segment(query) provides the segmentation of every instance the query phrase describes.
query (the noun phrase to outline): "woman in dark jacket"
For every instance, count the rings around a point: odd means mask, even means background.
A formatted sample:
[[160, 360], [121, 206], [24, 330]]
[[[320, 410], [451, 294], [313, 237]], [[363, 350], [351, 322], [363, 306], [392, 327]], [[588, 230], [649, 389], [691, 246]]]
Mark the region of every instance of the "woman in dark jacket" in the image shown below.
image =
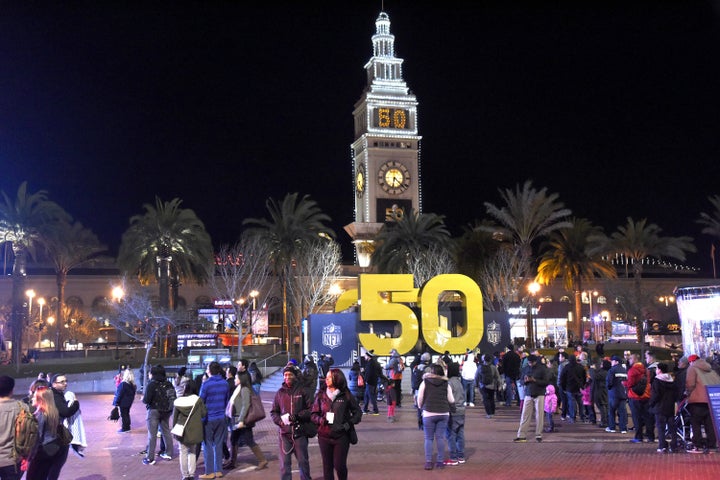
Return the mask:
[[118, 430], [119, 433], [129, 432], [131, 428], [131, 421], [129, 412], [135, 398], [137, 387], [134, 380], [134, 375], [131, 369], [124, 369], [122, 376], [122, 381], [117, 387], [113, 402], [113, 406], [119, 407], [121, 419], [121, 429]]
[[[675, 411], [675, 403], [679, 398], [678, 390], [671, 375], [668, 372], [670, 367], [665, 363], [658, 363], [657, 368], [658, 372], [651, 384], [651, 396], [649, 402], [650, 413], [654, 413], [655, 417], [659, 443], [657, 451], [660, 453], [677, 451], [677, 439], [675, 421], [674, 417]], [[671, 437], [669, 449], [666, 435]]]
[[334, 480], [334, 471], [337, 472], [337, 480], [344, 480], [348, 478], [347, 459], [349, 451], [351, 432], [355, 425], [361, 421], [362, 414], [355, 396], [348, 390], [346, 379], [341, 369], [333, 368], [328, 373], [325, 379], [326, 389], [318, 392], [313, 405], [311, 419], [318, 427], [318, 442], [323, 462], [323, 476], [325, 480]]

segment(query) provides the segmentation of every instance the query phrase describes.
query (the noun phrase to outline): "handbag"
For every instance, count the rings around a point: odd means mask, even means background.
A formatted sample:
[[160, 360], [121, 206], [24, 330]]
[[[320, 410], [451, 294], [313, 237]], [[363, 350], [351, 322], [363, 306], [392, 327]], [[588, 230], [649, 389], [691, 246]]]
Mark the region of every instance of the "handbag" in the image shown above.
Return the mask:
[[119, 419], [120, 418], [119, 409], [116, 405], [111, 411], [110, 416], [109, 414], [108, 420], [117, 422]]
[[197, 405], [198, 401], [196, 399], [196, 401], [193, 405], [190, 412], [187, 417], [184, 423], [180, 424], [181, 423], [176, 423], [171, 430], [171, 434], [181, 438], [184, 434], [185, 425], [189, 420], [196, 405]]
[[65, 446], [69, 445], [72, 441], [73, 437], [72, 433], [69, 430], [63, 423], [59, 423], [57, 429], [57, 439], [60, 446]]
[[354, 445], [358, 443], [358, 437], [354, 424], [350, 423], [349, 435], [350, 439], [350, 444]]
[[258, 422], [266, 418], [265, 410], [260, 396], [251, 392], [250, 396], [251, 400], [244, 422], [247, 426], [252, 427]]

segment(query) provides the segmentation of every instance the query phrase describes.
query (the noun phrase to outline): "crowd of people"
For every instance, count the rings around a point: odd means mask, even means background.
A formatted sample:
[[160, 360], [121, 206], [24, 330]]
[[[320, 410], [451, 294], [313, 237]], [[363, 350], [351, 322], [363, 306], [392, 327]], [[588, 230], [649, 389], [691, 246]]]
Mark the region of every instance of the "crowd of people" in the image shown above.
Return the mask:
[[[293, 360], [283, 368], [283, 384], [275, 394], [269, 414], [278, 431], [279, 471], [282, 479], [291, 479], [293, 456], [303, 479], [310, 479], [309, 439], [317, 436], [325, 480], [348, 478], [347, 460], [351, 446], [359, 441], [355, 428], [364, 415], [379, 415], [378, 391], [384, 392], [389, 422], [393, 423], [402, 401], [402, 374], [407, 368], [419, 427], [423, 432], [424, 469], [429, 470], [465, 464], [465, 415], [481, 401], [487, 419], [493, 419], [498, 404], [519, 408], [519, 424], [514, 443], [526, 443], [531, 436], [538, 442], [564, 424], [582, 423], [597, 426], [609, 434], [628, 434], [630, 444], [657, 443], [657, 453], [673, 453], [682, 449], [694, 454], [718, 451], [706, 386], [720, 384], [720, 376], [712, 360], [690, 355], [674, 361], [658, 361], [651, 349], [643, 357], [627, 351], [622, 355], [593, 355], [585, 346], [542, 353], [511, 345], [493, 354], [468, 351], [456, 362], [447, 352], [433, 361], [429, 353], [418, 354], [409, 366], [394, 349], [383, 366], [369, 350], [349, 369], [347, 377], [341, 369], [333, 367], [332, 355], [307, 356], [299, 367]], [[216, 362], [209, 363], [204, 374], [194, 377], [183, 367], [172, 380], [160, 364], [150, 367], [141, 397], [146, 409], [147, 442], [141, 463], [152, 466], [158, 457], [168, 460], [175, 458], [177, 441], [180, 472], [184, 480], [195, 478], [198, 458], [202, 451], [205, 471], [199, 479], [222, 478], [227, 470], [235, 468], [239, 448], [248, 447], [257, 460], [257, 470], [268, 467], [268, 459], [253, 438], [253, 421], [246, 421], [263, 378], [257, 366], [242, 358], [237, 365], [224, 368]], [[82, 457], [87, 444], [78, 401], [68, 386], [66, 375], [39, 376], [23, 400], [38, 421], [39, 440], [31, 455], [21, 458], [6, 451], [11, 432], [0, 433], [0, 480], [19, 479], [26, 471], [28, 479], [57, 479], [70, 451]], [[119, 409], [120, 434], [132, 429], [130, 411], [138, 390], [131, 368], [119, 371], [112, 405]], [[15, 381], [4, 375], [0, 379], [0, 418], [7, 427], [18, 414], [21, 405], [13, 399]], [[676, 430], [676, 416], [681, 408], [687, 412], [693, 434], [686, 442]], [[72, 433], [66, 443], [60, 426]]]
[[[84, 456], [83, 450], [86, 448], [84, 427], [80, 411], [80, 405], [72, 391], [68, 389], [67, 377], [63, 374], [41, 375], [32, 383], [26, 397], [20, 402], [14, 400], [15, 379], [8, 376], [0, 376], [0, 455], [0, 480], [19, 480], [24, 474], [28, 480], [57, 480], [71, 450], [80, 457]], [[25, 456], [18, 455], [15, 449], [16, 420], [23, 409], [36, 418], [35, 441]], [[22, 440], [29, 440], [29, 436]]]

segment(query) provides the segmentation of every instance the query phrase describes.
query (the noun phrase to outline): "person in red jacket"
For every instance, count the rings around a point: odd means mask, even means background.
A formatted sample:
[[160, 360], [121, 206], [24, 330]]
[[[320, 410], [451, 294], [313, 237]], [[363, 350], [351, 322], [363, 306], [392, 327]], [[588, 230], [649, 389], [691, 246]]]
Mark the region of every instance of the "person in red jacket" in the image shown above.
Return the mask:
[[[629, 441], [632, 443], [643, 443], [643, 431], [649, 443], [655, 442], [654, 425], [654, 416], [650, 411], [649, 406], [649, 402], [651, 394], [651, 386], [646, 367], [639, 360], [636, 355], [633, 355], [633, 364], [628, 371], [627, 380], [624, 384], [627, 390], [631, 413], [635, 430], [634, 438]], [[644, 379], [645, 386], [641, 394], [635, 392], [637, 384], [642, 385]]]

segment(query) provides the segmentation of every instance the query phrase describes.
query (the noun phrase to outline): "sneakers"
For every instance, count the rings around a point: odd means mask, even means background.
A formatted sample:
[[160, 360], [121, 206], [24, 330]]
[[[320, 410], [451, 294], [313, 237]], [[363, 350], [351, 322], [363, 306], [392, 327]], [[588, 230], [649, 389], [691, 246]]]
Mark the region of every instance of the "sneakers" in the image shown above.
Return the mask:
[[641, 439], [634, 438], [629, 440], [630, 443], [642, 443], [642, 439]]
[[542, 436], [536, 436], [535, 439], [538, 443], [542, 442]]
[[469, 407], [475, 407], [475, 404], [471, 402], [470, 402], [466, 405]]
[[139, 455], [147, 455], [148, 451], [146, 448], [145, 450], [144, 450], [140, 452], [139, 451]]
[[617, 430], [611, 429], [610, 427], [606, 427], [608, 428], [605, 428], [605, 432], [612, 433], [617, 433]]
[[459, 464], [463, 464], [467, 462], [466, 461], [464, 457], [459, 457], [458, 456], [457, 461]]
[[172, 457], [169, 455], [165, 453], [161, 453], [160, 455], [159, 453], [159, 457], [166, 460], [172, 460]]
[[692, 448], [687, 450], [688, 453], [698, 454], [703, 453], [703, 450], [699, 449], [696, 447]]
[[436, 462], [435, 464], [435, 468], [438, 469], [443, 469], [445, 465], [444, 462]]
[[620, 434], [621, 433], [622, 434], [626, 434], [629, 432], [626, 430], [621, 430]]
[[527, 439], [523, 437], [517, 437], [512, 441], [515, 443], [526, 443], [527, 441]]
[[121, 429], [117, 430], [117, 433], [129, 433], [130, 431], [130, 429], [124, 430], [125, 429]]
[[147, 458], [143, 458], [142, 463], [145, 465], [153, 465], [156, 463], [154, 459], [152, 460], [151, 460]]
[[448, 459], [443, 462], [444, 466], [455, 466], [459, 464], [460, 463], [456, 460], [452, 459]]
[[432, 470], [433, 468], [433, 463], [431, 462], [426, 462], [424, 465], [424, 470]]
[[659, 448], [655, 451], [657, 451], [657, 453], [666, 453], [669, 451], [665, 448]]

